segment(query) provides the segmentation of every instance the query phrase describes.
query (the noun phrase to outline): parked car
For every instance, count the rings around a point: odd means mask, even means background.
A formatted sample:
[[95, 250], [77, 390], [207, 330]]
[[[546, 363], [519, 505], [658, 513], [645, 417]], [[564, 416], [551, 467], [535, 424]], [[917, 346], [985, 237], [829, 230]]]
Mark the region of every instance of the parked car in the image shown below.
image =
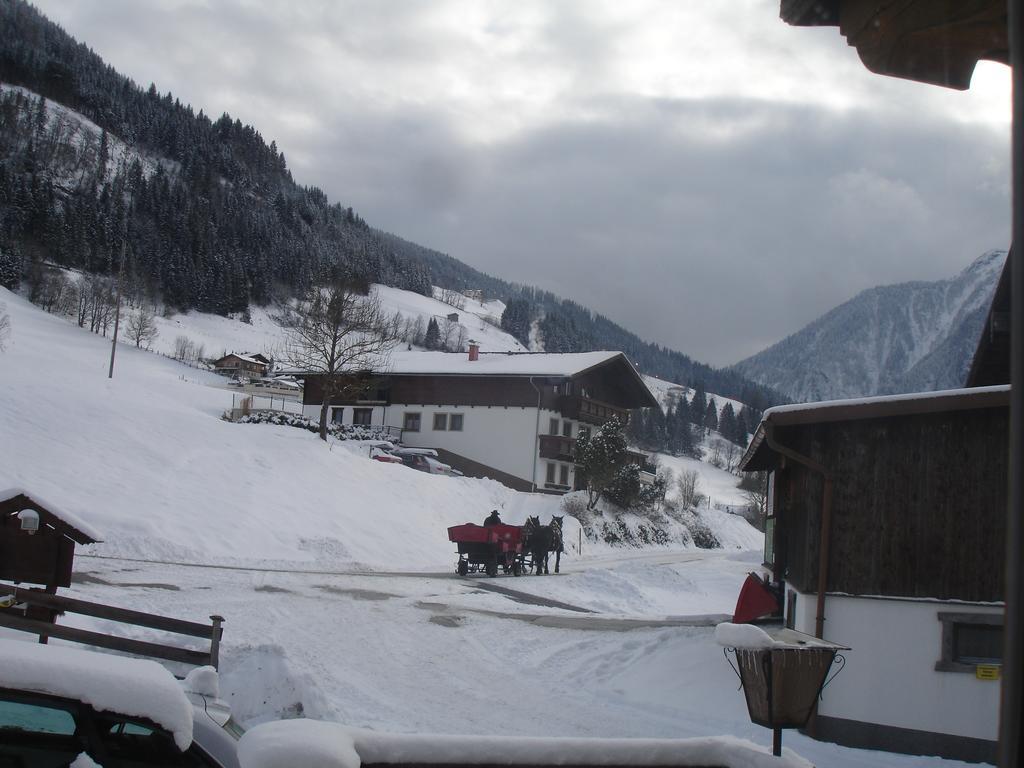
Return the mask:
[[417, 470], [432, 474], [452, 476], [461, 476], [462, 473], [455, 470], [449, 465], [444, 463], [433, 457], [422, 454], [412, 454], [401, 457], [402, 462], [407, 466]]
[[216, 672], [210, 667], [197, 670], [207, 681], [199, 690], [184, 690], [193, 675], [180, 684], [166, 668], [152, 661], [53, 645], [42, 645], [29, 640], [0, 639], [0, 656], [4, 661], [0, 684], [0, 765], [35, 766], [67, 766], [85, 752], [93, 762], [107, 768], [146, 766], [238, 768], [237, 741], [244, 731], [231, 720], [228, 706], [216, 698]]

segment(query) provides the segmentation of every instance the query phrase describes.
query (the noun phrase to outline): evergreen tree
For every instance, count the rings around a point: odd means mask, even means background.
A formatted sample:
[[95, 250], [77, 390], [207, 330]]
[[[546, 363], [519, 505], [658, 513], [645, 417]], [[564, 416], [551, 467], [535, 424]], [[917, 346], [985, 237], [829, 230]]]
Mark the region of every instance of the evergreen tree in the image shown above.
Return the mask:
[[731, 402], [726, 402], [722, 409], [719, 419], [718, 431], [728, 440], [735, 443], [741, 442], [737, 438], [737, 423], [734, 409]]
[[704, 416], [703, 423], [704, 428], [709, 432], [718, 430], [718, 416], [717, 407], [713, 397], [708, 400]]
[[424, 338], [424, 347], [429, 350], [435, 350], [439, 348], [440, 344], [440, 330], [436, 319], [432, 317], [428, 323], [427, 329]]
[[623, 424], [614, 418], [604, 424], [592, 437], [578, 439], [576, 447], [576, 472], [583, 478], [588, 495], [588, 509], [594, 509], [606, 490], [617, 478], [621, 469], [627, 462], [627, 446]]
[[525, 299], [508, 299], [505, 309], [500, 320], [501, 328], [518, 340], [525, 346], [529, 346], [529, 337], [533, 316], [533, 310], [529, 302]]
[[705, 416], [707, 408], [707, 399], [703, 381], [698, 381], [694, 387], [695, 391], [689, 407], [690, 420], [698, 426], [703, 426]]

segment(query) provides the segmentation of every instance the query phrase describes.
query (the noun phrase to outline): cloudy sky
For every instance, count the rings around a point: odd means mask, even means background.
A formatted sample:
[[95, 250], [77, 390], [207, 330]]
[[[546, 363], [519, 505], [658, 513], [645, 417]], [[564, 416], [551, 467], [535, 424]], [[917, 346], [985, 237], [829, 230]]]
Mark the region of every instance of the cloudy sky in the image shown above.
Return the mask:
[[633, 0], [629, 2], [526, 0], [33, 0], [45, 13], [143, 87], [151, 83], [215, 117], [226, 111], [278, 142], [298, 182], [323, 188], [332, 199], [352, 206], [374, 225], [440, 250], [499, 277], [537, 285], [592, 307], [647, 338], [716, 365], [730, 364], [773, 343], [865, 288], [884, 283], [951, 277], [987, 249], [1007, 247], [1009, 236], [1009, 74], [1002, 65], [980, 64], [971, 90], [963, 93], [870, 75], [835, 28], [792, 28], [778, 20], [778, 0]]

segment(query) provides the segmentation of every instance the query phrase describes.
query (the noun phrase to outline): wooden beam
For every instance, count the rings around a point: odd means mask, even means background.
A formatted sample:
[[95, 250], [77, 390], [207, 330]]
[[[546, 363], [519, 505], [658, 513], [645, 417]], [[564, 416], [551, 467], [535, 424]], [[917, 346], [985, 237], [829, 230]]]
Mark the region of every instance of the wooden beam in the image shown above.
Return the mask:
[[195, 666], [205, 666], [211, 663], [210, 653], [113, 636], [66, 626], [21, 618], [4, 610], [0, 615], [0, 626], [43, 636], [48, 636], [97, 647], [184, 663]]
[[199, 638], [212, 639], [214, 626], [193, 622], [127, 609], [56, 595], [47, 594], [41, 591], [22, 588], [0, 582], [0, 592], [8, 592], [16, 597], [17, 601], [99, 618], [122, 622]]

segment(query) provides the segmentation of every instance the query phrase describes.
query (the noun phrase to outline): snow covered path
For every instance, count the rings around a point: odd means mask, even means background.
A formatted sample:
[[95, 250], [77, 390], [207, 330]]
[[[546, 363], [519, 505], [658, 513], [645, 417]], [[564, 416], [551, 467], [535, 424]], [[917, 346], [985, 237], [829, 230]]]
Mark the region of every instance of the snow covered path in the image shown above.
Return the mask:
[[[221, 688], [240, 720], [249, 725], [281, 716], [303, 715], [391, 732], [566, 736], [677, 737], [731, 734], [767, 745], [770, 733], [750, 723], [734, 676], [713, 639], [711, 626], [686, 626], [685, 616], [710, 603], [718, 613], [730, 613], [737, 589], [756, 556], [687, 552], [686, 562], [656, 563], [674, 557], [667, 552], [630, 557], [619, 555], [558, 576], [461, 579], [453, 574], [334, 574], [189, 567], [88, 558], [78, 561], [74, 592], [82, 597], [198, 620], [214, 612], [226, 616]], [[959, 763], [845, 749], [787, 732], [785, 744], [818, 765], [846, 768], [865, 765], [899, 768], [954, 766]], [[561, 599], [575, 593], [596, 615], [533, 606], [483, 588], [492, 584]], [[652, 598], [631, 604], [629, 586], [645, 595], [653, 585], [678, 593], [673, 600]], [[156, 639], [157, 633], [138, 629], [139, 639]], [[597, 610], [599, 604], [632, 610]]]

